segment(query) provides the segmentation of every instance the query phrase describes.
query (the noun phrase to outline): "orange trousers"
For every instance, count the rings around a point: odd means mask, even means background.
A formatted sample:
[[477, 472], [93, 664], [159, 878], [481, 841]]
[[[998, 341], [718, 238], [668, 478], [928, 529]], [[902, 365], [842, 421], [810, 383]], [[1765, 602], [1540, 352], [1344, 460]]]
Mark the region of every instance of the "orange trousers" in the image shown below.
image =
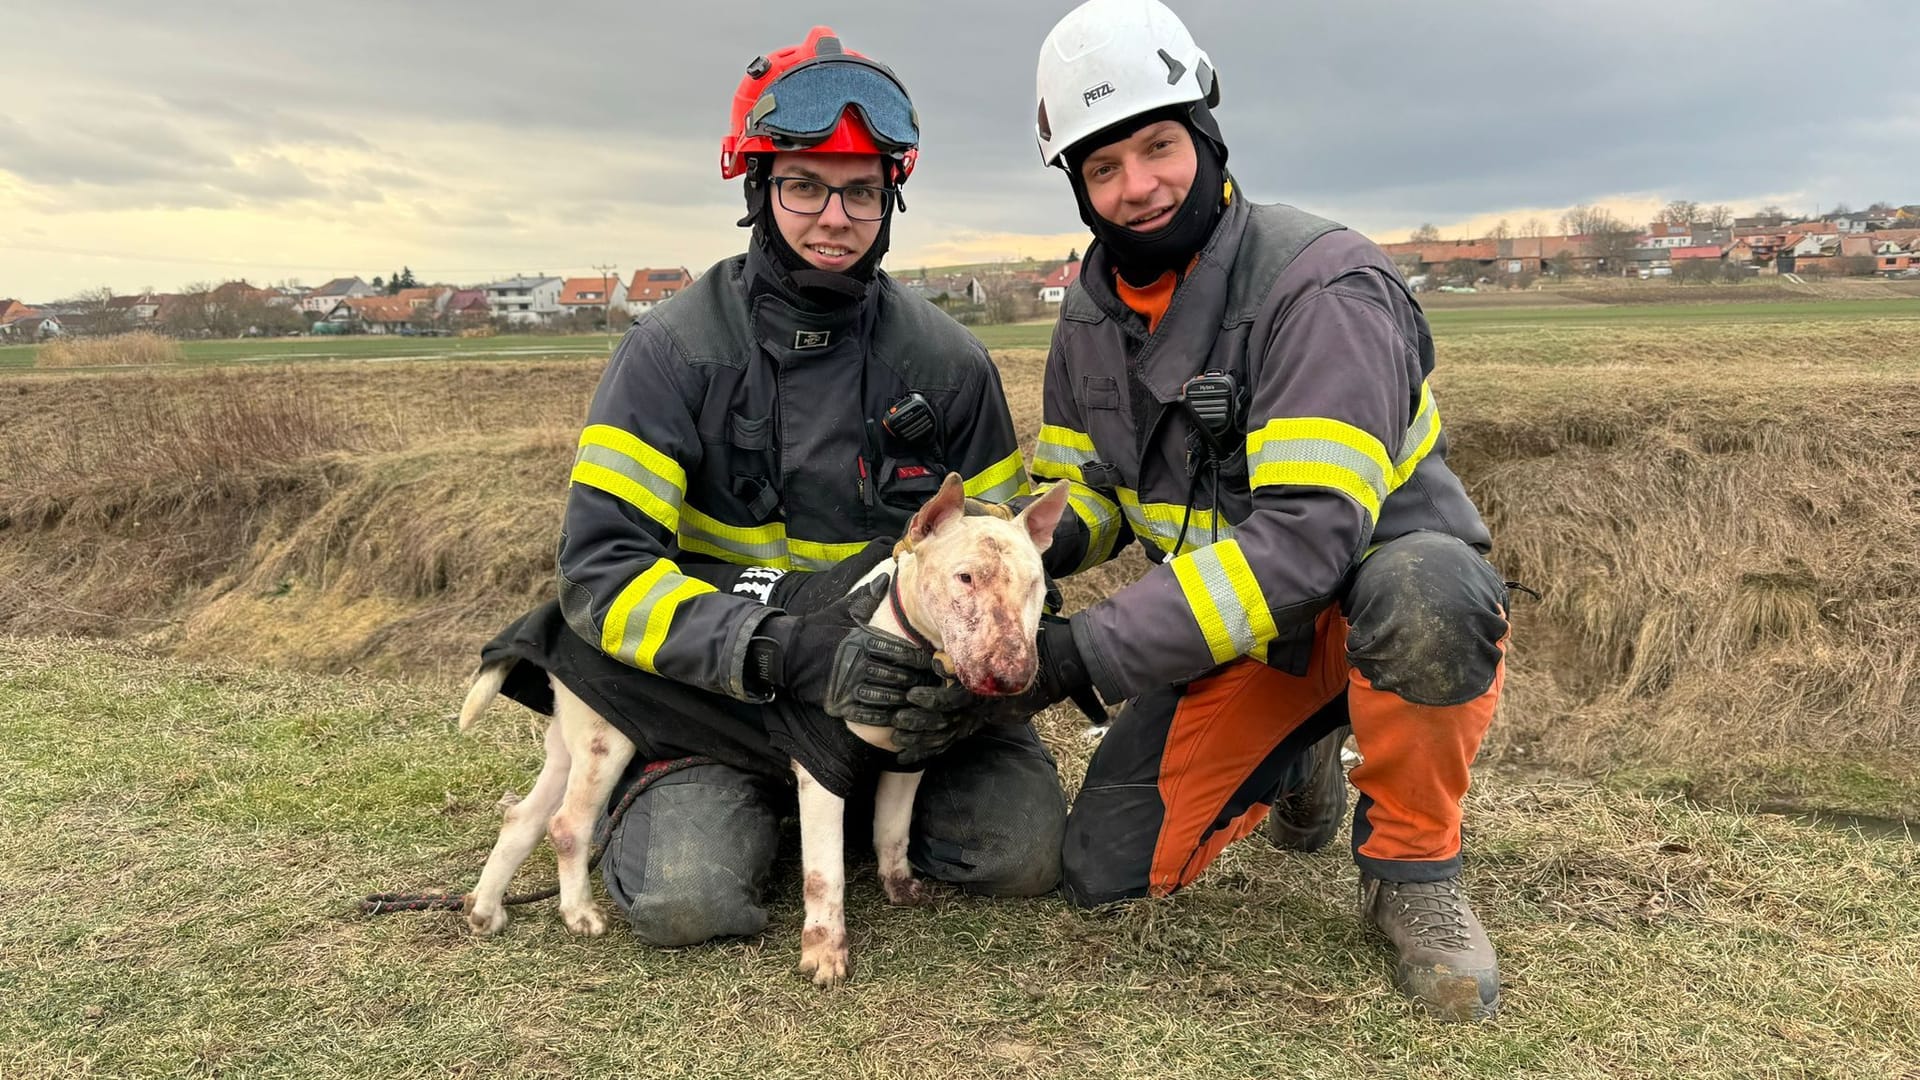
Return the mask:
[[[1352, 624], [1339, 606], [1319, 615], [1304, 675], [1292, 675], [1253, 660], [1236, 661], [1193, 683], [1140, 695], [1126, 705], [1101, 743], [1068, 820], [1063, 852], [1064, 890], [1076, 901], [1091, 904], [1137, 896], [1167, 894], [1195, 879], [1227, 845], [1257, 828], [1301, 755], [1338, 726], [1349, 723], [1364, 761], [1349, 774], [1361, 797], [1356, 805], [1353, 850], [1362, 870], [1390, 881], [1437, 880], [1459, 871], [1461, 802], [1469, 783], [1469, 767], [1492, 720], [1504, 679], [1506, 646], [1505, 589], [1488, 568], [1483, 574], [1468, 568], [1438, 589], [1412, 589], [1404, 596], [1350, 606], [1372, 623], [1357, 647]], [[1447, 595], [1453, 625], [1410, 616], [1409, 604], [1429, 609], [1434, 595]], [[1450, 704], [1422, 704], [1409, 697], [1452, 697]]]

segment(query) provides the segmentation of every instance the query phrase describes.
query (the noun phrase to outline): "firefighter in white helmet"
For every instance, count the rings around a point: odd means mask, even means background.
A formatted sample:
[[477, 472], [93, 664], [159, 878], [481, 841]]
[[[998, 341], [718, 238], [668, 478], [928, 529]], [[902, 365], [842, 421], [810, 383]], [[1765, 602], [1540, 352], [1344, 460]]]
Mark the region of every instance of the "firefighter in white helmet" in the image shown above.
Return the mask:
[[1491, 1016], [1499, 1001], [1496, 956], [1461, 887], [1460, 808], [1471, 762], [1493, 716], [1505, 672], [1507, 587], [1486, 560], [1490, 534], [1446, 460], [1446, 441], [1428, 379], [1435, 357], [1427, 322], [1390, 261], [1360, 234], [1288, 206], [1251, 204], [1226, 172], [1228, 146], [1213, 115], [1221, 90], [1212, 62], [1176, 16], [1158, 0], [1090, 0], [1063, 17], [1040, 47], [1036, 135], [1045, 164], [1063, 169], [1095, 241], [1063, 303], [1046, 368], [1043, 421], [1031, 473], [1072, 483], [1074, 514], [1047, 555], [1057, 576], [1099, 564], [1137, 538], [1160, 566], [1069, 620], [1046, 620], [1041, 632], [1043, 667], [1028, 708], [1094, 689], [1109, 703], [1126, 702], [1091, 762], [1065, 828], [1062, 889], [1084, 905], [1170, 892], [1192, 881], [1226, 845], [1267, 821], [1276, 844], [1310, 850], [1333, 834], [1345, 799], [1338, 741], [1349, 725], [1365, 761], [1350, 776], [1359, 793], [1352, 835], [1364, 917], [1393, 942], [1400, 988], [1435, 1013], [1454, 1020]]

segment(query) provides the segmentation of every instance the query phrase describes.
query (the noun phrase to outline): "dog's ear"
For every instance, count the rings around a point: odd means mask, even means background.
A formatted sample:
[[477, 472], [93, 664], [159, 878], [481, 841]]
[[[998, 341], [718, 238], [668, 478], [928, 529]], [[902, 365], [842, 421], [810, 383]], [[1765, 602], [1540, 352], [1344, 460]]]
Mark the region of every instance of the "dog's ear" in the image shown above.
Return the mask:
[[1068, 504], [1069, 484], [1063, 480], [1053, 484], [1038, 498], [1029, 504], [1016, 518], [1016, 522], [1024, 527], [1037, 551], [1044, 552], [1049, 548], [1053, 540], [1055, 530]]
[[908, 525], [907, 534], [910, 541], [919, 542], [936, 532], [941, 526], [951, 520], [956, 520], [964, 515], [964, 492], [961, 477], [956, 473], [949, 473], [936, 495], [918, 510]]

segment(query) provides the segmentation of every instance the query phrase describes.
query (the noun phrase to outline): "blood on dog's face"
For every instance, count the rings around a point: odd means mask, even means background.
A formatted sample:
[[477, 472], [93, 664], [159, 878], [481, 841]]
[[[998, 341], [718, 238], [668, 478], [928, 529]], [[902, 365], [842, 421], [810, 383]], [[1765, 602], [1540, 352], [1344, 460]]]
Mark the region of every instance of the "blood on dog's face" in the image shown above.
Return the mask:
[[971, 692], [984, 696], [1016, 695], [1030, 687], [1039, 669], [1035, 635], [1045, 595], [1045, 574], [1040, 560], [1066, 505], [1067, 485], [1057, 485], [1011, 521], [973, 516], [965, 530], [951, 527], [966, 514], [958, 476], [951, 476], [936, 497], [916, 515], [908, 531], [918, 563], [912, 600], [923, 632], [948, 656], [954, 677]]

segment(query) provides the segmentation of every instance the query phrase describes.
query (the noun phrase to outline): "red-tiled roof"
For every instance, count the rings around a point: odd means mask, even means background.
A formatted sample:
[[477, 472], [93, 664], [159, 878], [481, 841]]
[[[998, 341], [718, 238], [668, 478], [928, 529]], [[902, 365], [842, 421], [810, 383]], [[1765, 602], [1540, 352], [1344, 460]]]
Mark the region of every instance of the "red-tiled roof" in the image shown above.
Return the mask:
[[1489, 261], [1499, 258], [1499, 242], [1491, 239], [1468, 241], [1412, 242], [1379, 245], [1390, 256], [1415, 256], [1423, 264], [1443, 263], [1458, 259]]
[[561, 306], [604, 306], [621, 283], [617, 276], [599, 277], [566, 278], [558, 302]]
[[1670, 250], [1669, 255], [1670, 259], [1719, 259], [1723, 253], [1723, 249], [1718, 245], [1700, 245], [1698, 246], [1678, 247]]
[[396, 295], [344, 299], [348, 307], [363, 318], [371, 322], [405, 322], [413, 318], [415, 310], [411, 302]]
[[626, 297], [630, 301], [655, 302], [684, 289], [692, 283], [692, 277], [684, 267], [658, 269], [642, 268], [635, 271]]
[[1068, 288], [1076, 282], [1082, 269], [1082, 263], [1077, 260], [1062, 265], [1044, 278], [1040, 283], [1042, 288]]

